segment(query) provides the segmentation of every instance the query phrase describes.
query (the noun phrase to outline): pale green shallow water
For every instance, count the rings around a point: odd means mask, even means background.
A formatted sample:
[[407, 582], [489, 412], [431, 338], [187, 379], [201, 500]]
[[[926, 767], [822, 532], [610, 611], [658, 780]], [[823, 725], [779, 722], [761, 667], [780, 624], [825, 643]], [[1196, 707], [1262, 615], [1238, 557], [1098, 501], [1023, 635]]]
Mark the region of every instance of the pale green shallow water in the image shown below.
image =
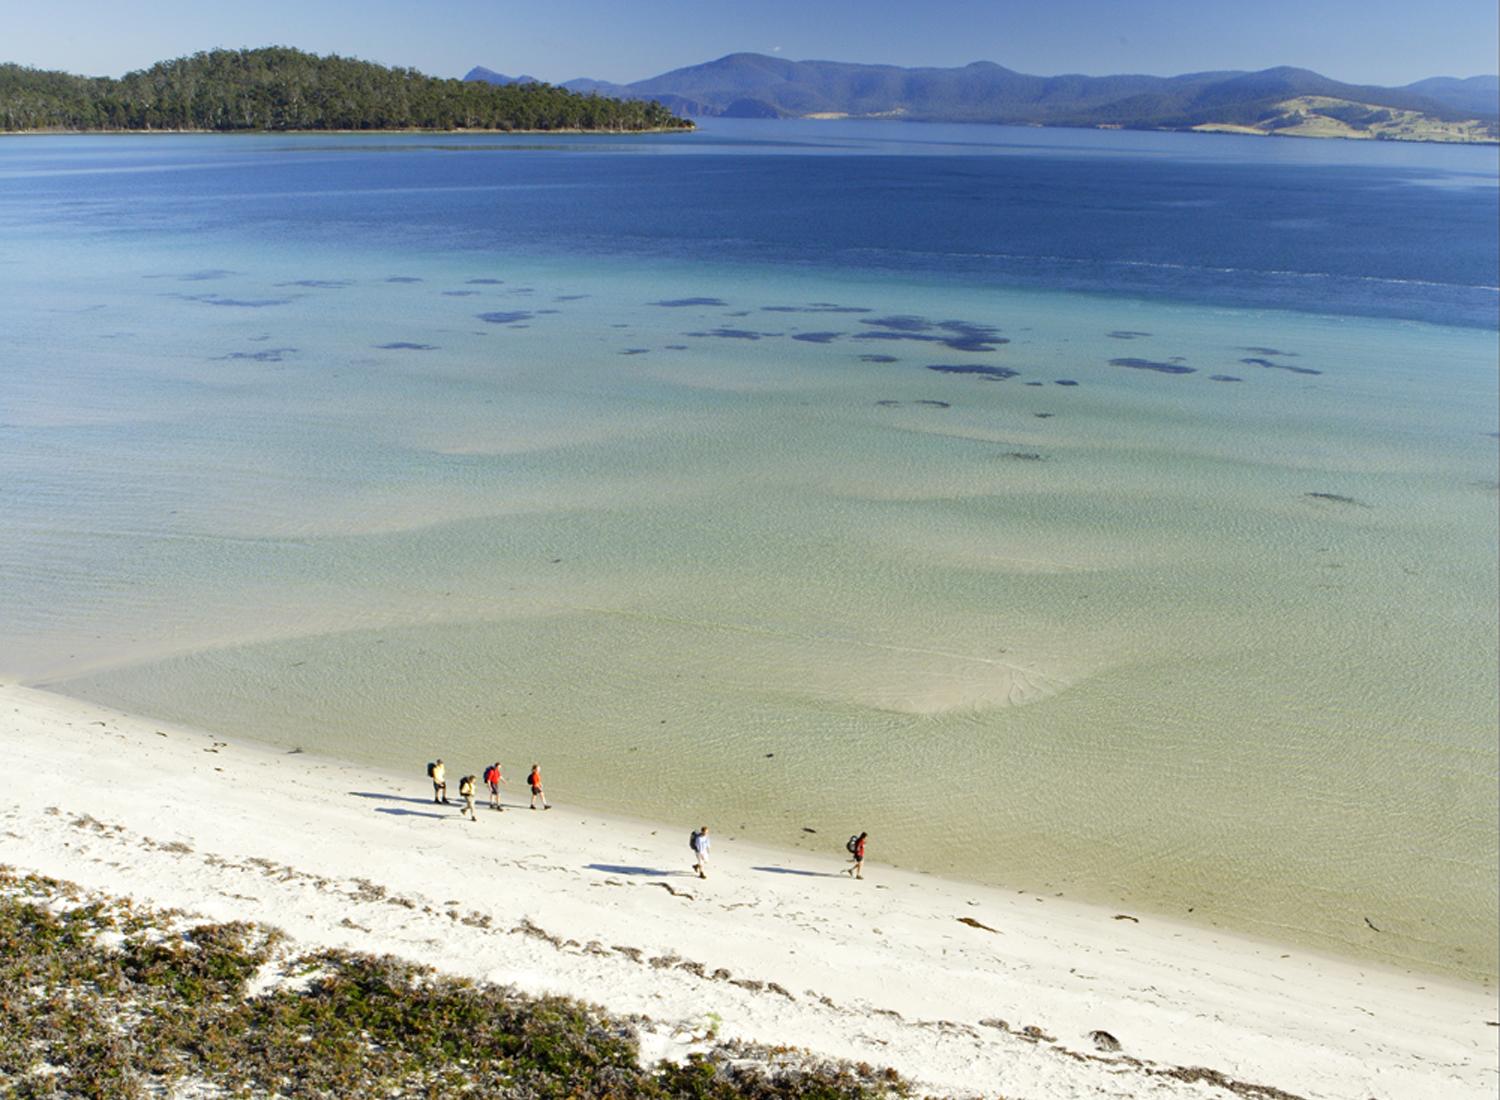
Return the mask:
[[[471, 770], [498, 756], [515, 776], [540, 758], [554, 800], [820, 848], [867, 828], [878, 859], [975, 880], [1174, 914], [1297, 943], [1490, 981], [1496, 973], [1496, 385], [1493, 331], [804, 275], [616, 266], [461, 258], [304, 255], [284, 244], [210, 260], [237, 273], [213, 280], [139, 279], [198, 270], [206, 261], [163, 251], [49, 251], [55, 282], [27, 263], [0, 266], [13, 352], [48, 369], [6, 377], [2, 470], [10, 486], [0, 574], [0, 673], [166, 719], [409, 769], [415, 789], [431, 755]], [[821, 301], [999, 324], [1014, 341], [996, 361], [1023, 371], [1004, 383], [920, 370], [922, 363], [974, 361], [947, 349], [683, 337], [720, 326], [780, 332], [852, 328], [847, 316], [734, 312]], [[268, 298], [282, 280], [354, 280], [355, 287], [304, 287], [277, 309], [211, 308], [170, 293]], [[1203, 369], [1181, 377], [1104, 365], [1122, 356], [1185, 359]], [[1314, 376], [1237, 364], [1260, 345], [1293, 352]], [[476, 322], [480, 310], [548, 308], [522, 329]], [[642, 303], [698, 294], [729, 305], [667, 309]], [[438, 345], [429, 351], [375, 349], [392, 340]], [[903, 364], [862, 363], [858, 354], [889, 352]]]

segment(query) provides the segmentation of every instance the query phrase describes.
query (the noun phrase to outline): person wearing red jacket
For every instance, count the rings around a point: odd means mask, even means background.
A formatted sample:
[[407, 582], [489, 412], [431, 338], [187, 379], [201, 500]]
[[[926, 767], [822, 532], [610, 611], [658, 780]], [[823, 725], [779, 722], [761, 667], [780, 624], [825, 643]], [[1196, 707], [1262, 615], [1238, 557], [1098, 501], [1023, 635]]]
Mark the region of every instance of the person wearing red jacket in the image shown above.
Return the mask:
[[853, 861], [850, 867], [845, 869], [844, 873], [858, 879], [863, 879], [862, 869], [865, 856], [866, 844], [868, 833], [862, 832], [856, 836], [852, 836], [846, 845], [847, 849], [853, 857]]
[[539, 764], [534, 763], [528, 778], [528, 784], [530, 785], [531, 795], [530, 809], [536, 810], [538, 798], [540, 799], [544, 810], [551, 809], [543, 790], [542, 779]]
[[499, 811], [503, 811], [500, 799], [500, 788], [505, 782], [500, 762], [495, 762], [484, 770], [483, 777], [489, 788], [490, 795], [489, 804], [492, 809]]

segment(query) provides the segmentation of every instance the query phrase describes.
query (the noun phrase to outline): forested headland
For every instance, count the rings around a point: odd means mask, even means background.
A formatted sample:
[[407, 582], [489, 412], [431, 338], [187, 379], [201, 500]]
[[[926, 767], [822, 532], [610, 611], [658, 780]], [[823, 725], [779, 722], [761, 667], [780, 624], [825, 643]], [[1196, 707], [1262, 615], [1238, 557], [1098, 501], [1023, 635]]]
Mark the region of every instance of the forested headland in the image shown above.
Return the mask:
[[319, 56], [283, 46], [244, 50], [214, 50], [160, 63], [117, 79], [38, 70], [14, 64], [0, 64], [0, 131], [122, 131], [463, 130], [512, 131], [600, 130], [636, 131], [692, 128], [692, 124], [653, 101], [614, 99], [538, 83], [501, 86], [432, 77], [416, 71], [336, 56]]

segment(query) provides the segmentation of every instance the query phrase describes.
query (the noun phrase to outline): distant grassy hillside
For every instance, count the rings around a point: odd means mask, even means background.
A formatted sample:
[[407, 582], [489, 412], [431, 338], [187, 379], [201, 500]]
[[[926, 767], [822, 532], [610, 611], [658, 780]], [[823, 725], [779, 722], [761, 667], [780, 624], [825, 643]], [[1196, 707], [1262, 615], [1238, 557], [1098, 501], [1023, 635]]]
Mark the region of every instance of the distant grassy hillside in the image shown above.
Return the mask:
[[251, 50], [216, 50], [160, 63], [117, 80], [35, 70], [13, 64], [0, 65], [0, 130], [137, 131], [437, 130], [546, 131], [571, 129], [621, 131], [691, 128], [691, 124], [653, 101], [613, 99], [537, 83], [500, 86], [432, 77], [410, 69], [397, 69], [337, 56], [319, 56], [289, 48], [271, 47]]
[[1440, 119], [1418, 112], [1323, 96], [1300, 96], [1274, 104], [1249, 123], [1204, 123], [1193, 128], [1201, 131], [1276, 134], [1289, 136], [1466, 143], [1495, 141], [1494, 124], [1471, 120]]

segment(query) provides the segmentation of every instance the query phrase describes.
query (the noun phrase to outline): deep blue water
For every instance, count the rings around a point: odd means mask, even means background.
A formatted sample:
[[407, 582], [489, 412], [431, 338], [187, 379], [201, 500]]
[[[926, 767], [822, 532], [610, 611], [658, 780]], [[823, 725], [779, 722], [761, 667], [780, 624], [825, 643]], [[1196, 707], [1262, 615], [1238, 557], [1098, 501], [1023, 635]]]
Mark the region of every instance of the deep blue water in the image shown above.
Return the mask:
[[14, 225], [33, 203], [55, 215], [60, 201], [83, 230], [150, 233], [154, 206], [163, 224], [211, 235], [348, 243], [366, 233], [372, 247], [611, 257], [711, 265], [826, 268], [985, 285], [1071, 290], [1205, 304], [1385, 317], [1484, 327], [1500, 325], [1500, 202], [1495, 149], [1182, 135], [1131, 134], [874, 123], [732, 123], [719, 120], [698, 134], [646, 137], [499, 138], [396, 136], [9, 138], [0, 147], [1, 219]]

